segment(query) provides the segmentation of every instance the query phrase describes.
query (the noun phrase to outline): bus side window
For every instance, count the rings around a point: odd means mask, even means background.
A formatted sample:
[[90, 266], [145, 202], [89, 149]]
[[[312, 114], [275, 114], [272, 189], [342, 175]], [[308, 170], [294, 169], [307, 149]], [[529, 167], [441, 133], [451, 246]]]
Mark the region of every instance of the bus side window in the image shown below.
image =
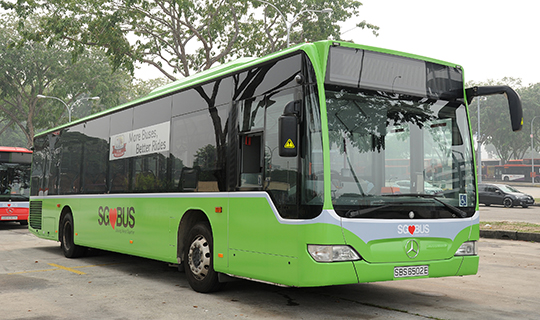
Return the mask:
[[257, 189], [262, 187], [262, 167], [261, 162], [262, 132], [257, 134], [252, 134], [241, 136], [240, 142], [241, 144], [240, 148], [241, 152], [240, 175], [240, 188], [249, 188], [247, 189], [255, 188]]
[[82, 125], [78, 125], [71, 127], [62, 132], [60, 140], [61, 142], [61, 152], [59, 188], [59, 194], [70, 194], [79, 193], [81, 190], [83, 151], [83, 143], [78, 140], [79, 138], [83, 136], [83, 129]]
[[267, 103], [265, 96], [259, 96], [240, 101], [235, 104], [238, 112], [237, 126], [238, 130], [239, 156], [239, 167], [238, 187], [242, 190], [261, 190], [263, 182], [262, 162], [263, 131], [265, 120], [265, 114]]
[[197, 170], [193, 168], [183, 167], [181, 170], [179, 185], [178, 187], [180, 191], [196, 191], [197, 186], [199, 181], [198, 177], [199, 175]]
[[[108, 176], [109, 184], [109, 193], [122, 193], [131, 191], [132, 185], [130, 175], [130, 168], [133, 162], [133, 158], [123, 158], [117, 159], [113, 158], [109, 160], [109, 178]], [[115, 113], [110, 116], [110, 123], [109, 136], [113, 136], [125, 132], [129, 132], [134, 128], [132, 127], [133, 121], [133, 109], [128, 109]]]
[[107, 193], [108, 189], [108, 185], [107, 176], [108, 172], [109, 142], [109, 127], [110, 117], [105, 117], [86, 124], [85, 131], [85, 139], [83, 145], [82, 143], [84, 156], [83, 160], [82, 181], [81, 191], [84, 193]]
[[[223, 105], [212, 109], [213, 115], [209, 114], [208, 110], [203, 110], [173, 118], [172, 123], [172, 138], [171, 145], [172, 150], [171, 154], [175, 162], [172, 174], [175, 179], [173, 184], [178, 190], [186, 192], [212, 192], [225, 191], [225, 184], [224, 180], [226, 176], [224, 166], [225, 161], [222, 135], [223, 129], [227, 127], [223, 122], [219, 123], [221, 127], [220, 131], [215, 129], [217, 124], [212, 120], [227, 120], [224, 115], [228, 113], [228, 105]], [[218, 140], [220, 145], [215, 144]]]
[[300, 192], [297, 192], [298, 162], [298, 157], [283, 157], [279, 155], [279, 148], [280, 144], [278, 132], [278, 119], [283, 113], [285, 106], [291, 101], [298, 100], [298, 87], [291, 90], [284, 90], [276, 93], [269, 97], [266, 109], [264, 158], [265, 164], [264, 190], [268, 192], [273, 200], [281, 216], [287, 218], [296, 218], [299, 216], [297, 202]]
[[129, 192], [129, 163], [131, 159], [121, 159], [109, 162], [110, 182], [110, 192], [113, 193]]

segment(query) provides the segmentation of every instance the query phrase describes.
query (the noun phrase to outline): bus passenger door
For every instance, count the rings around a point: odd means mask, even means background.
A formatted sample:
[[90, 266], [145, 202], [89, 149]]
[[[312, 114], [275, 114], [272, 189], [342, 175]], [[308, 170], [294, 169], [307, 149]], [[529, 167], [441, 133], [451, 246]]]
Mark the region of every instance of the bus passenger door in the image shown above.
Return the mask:
[[[281, 223], [280, 212], [296, 211], [296, 182], [298, 157], [282, 158], [278, 153], [278, 119], [283, 113], [285, 106], [295, 98], [291, 93], [262, 97], [248, 101], [238, 102], [238, 109], [237, 131], [231, 139], [237, 141], [231, 144], [236, 149], [227, 160], [233, 162], [228, 168], [235, 167], [237, 172], [229, 174], [237, 179], [234, 191], [229, 194], [229, 270], [232, 274], [277, 283], [292, 283], [297, 276], [295, 271], [298, 252], [297, 247], [297, 230], [290, 225]], [[233, 158], [233, 154], [237, 155], [236, 166]]]

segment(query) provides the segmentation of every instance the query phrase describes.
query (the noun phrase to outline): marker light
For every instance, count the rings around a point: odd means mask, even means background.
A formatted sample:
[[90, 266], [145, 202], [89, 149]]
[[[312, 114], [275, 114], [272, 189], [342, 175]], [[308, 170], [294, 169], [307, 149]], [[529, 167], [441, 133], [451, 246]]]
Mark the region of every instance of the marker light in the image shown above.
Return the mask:
[[361, 258], [355, 250], [349, 246], [345, 245], [334, 245], [336, 246], [328, 245], [308, 245], [308, 251], [314, 260], [318, 262], [330, 262], [347, 261], [351, 261], [360, 260]]
[[477, 248], [476, 241], [472, 241], [468, 242], [464, 242], [458, 249], [455, 254], [455, 256], [471, 256], [478, 255], [478, 250]]

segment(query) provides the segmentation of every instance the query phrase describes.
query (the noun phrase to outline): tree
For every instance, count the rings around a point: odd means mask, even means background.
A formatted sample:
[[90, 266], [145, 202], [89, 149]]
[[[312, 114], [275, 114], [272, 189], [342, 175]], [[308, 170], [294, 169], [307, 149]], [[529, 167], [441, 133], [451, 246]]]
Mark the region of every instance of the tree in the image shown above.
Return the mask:
[[[30, 147], [35, 134], [39, 129], [50, 128], [65, 122], [68, 118], [61, 118], [66, 112], [65, 106], [58, 101], [47, 99], [37, 99], [38, 94], [53, 96], [63, 100], [69, 105], [83, 97], [100, 96], [100, 107], [92, 111], [96, 111], [107, 105], [116, 105], [118, 101], [118, 93], [122, 88], [122, 83], [129, 82], [132, 78], [126, 73], [117, 72], [111, 75], [111, 68], [103, 54], [97, 50], [85, 51], [81, 53], [78, 60], [74, 63], [71, 53], [59, 44], [48, 46], [44, 44], [31, 41], [19, 46], [13, 46], [20, 38], [10, 16], [0, 16], [0, 55], [3, 59], [0, 68], [0, 102], [0, 119], [4, 120], [0, 124], [5, 124], [0, 130], [10, 126], [17, 126], [25, 137], [25, 146]], [[34, 19], [29, 20], [36, 23]]]
[[157, 78], [153, 79], [144, 80], [138, 79], [133, 79], [129, 82], [125, 82], [121, 92], [120, 91], [119, 100], [120, 104], [128, 102], [147, 95], [154, 89], [165, 85], [170, 82], [165, 78]]
[[506, 98], [502, 95], [498, 95], [483, 97], [476, 97], [469, 106], [469, 110], [471, 121], [471, 127], [474, 135], [478, 136], [477, 122], [478, 116], [478, 99], [480, 99], [480, 132], [479, 141], [483, 144], [492, 144], [495, 148], [495, 152], [500, 159], [505, 163], [511, 159], [521, 159], [530, 148], [530, 134], [531, 130], [530, 123], [532, 118], [535, 114], [540, 115], [540, 104], [537, 102], [540, 97], [540, 84], [533, 85], [527, 88], [522, 87], [520, 79], [508, 78], [503, 78], [501, 81], [495, 81], [491, 80], [485, 83], [469, 83], [468, 86], [481, 85], [508, 85], [516, 90], [522, 99], [523, 111], [523, 129], [519, 132], [512, 132], [509, 118], [508, 103]]
[[[293, 43], [331, 38], [340, 39], [340, 27], [337, 23], [359, 15], [359, 9], [362, 4], [358, 1], [342, 0], [329, 1], [325, 0], [278, 0], [273, 2], [274, 8], [270, 8], [266, 3], [254, 0], [115, 0], [20, 0], [16, 4], [0, 1], [5, 9], [16, 10], [20, 18], [19, 24], [25, 27], [27, 14], [38, 13], [44, 17], [37, 30], [25, 33], [25, 40], [46, 41], [49, 45], [64, 41], [76, 56], [88, 45], [104, 49], [114, 67], [133, 71], [135, 61], [150, 65], [160, 70], [169, 80], [174, 80], [241, 56], [262, 55], [285, 47], [286, 25], [275, 8], [288, 17], [294, 28], [291, 37]], [[306, 9], [321, 9], [330, 7], [332, 14], [306, 12]], [[375, 33], [379, 28], [363, 21], [357, 27], [371, 29]]]
[[23, 147], [27, 147], [26, 138], [22, 131], [16, 126], [12, 120], [5, 118], [0, 118], [0, 146]]
[[[540, 148], [540, 83], [536, 83], [523, 88], [520, 90], [520, 94], [522, 101], [524, 112], [524, 126], [522, 131], [529, 135], [532, 131], [534, 142], [534, 148], [537, 152]], [[533, 127], [531, 132], [531, 122]], [[534, 119], [537, 115], [538, 119]]]
[[[264, 8], [264, 14], [262, 22], [264, 34], [262, 41], [256, 40], [259, 47], [256, 51], [245, 53], [266, 54], [286, 48], [286, 23], [283, 21], [284, 17], [291, 26], [290, 42], [293, 44], [309, 41], [314, 41], [331, 38], [339, 40], [342, 32], [337, 23], [359, 15], [362, 3], [358, 1], [291, 1], [287, 0], [267, 1], [263, 2], [255, 0], [251, 2], [255, 8]], [[363, 29], [371, 29], [374, 35], [378, 36], [379, 27], [368, 23], [364, 20], [356, 24], [356, 27]], [[313, 9], [318, 10], [331, 9], [332, 13], [324, 12], [312, 12]], [[273, 7], [264, 2], [271, 2], [276, 8]], [[284, 14], [286, 17], [281, 16], [280, 12]], [[275, 9], [280, 7], [279, 12]]]

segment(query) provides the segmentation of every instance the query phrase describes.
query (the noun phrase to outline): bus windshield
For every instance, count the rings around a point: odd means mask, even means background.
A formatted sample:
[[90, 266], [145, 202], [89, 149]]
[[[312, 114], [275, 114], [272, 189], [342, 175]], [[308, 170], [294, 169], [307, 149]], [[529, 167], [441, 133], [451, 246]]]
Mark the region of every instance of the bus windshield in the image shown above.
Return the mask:
[[475, 209], [474, 166], [465, 105], [459, 101], [450, 101], [385, 92], [327, 85], [326, 96], [330, 141], [331, 192], [334, 209], [341, 216], [359, 218], [382, 218], [386, 219], [417, 218], [429, 219], [473, 216]]
[[[9, 163], [0, 163], [0, 201], [28, 201], [29, 199], [30, 188], [29, 184], [30, 172], [30, 163]], [[32, 157], [29, 153], [28, 158]]]

